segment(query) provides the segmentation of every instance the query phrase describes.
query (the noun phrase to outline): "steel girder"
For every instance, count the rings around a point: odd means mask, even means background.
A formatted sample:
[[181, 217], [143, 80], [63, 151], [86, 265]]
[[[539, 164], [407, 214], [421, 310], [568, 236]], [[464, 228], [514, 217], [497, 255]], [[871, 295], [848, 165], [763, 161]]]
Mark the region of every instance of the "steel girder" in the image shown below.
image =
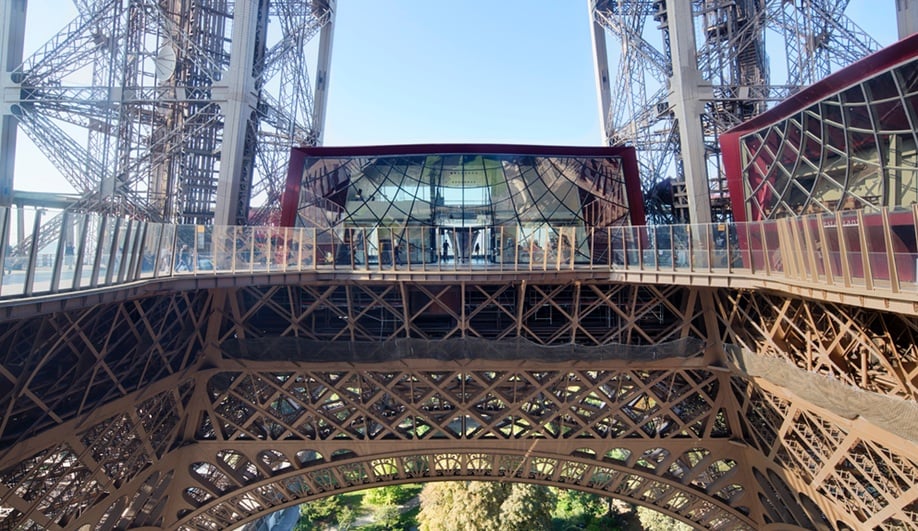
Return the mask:
[[721, 291], [718, 298], [718, 315], [725, 320], [726, 342], [743, 347], [758, 354], [787, 361], [807, 372], [824, 375], [863, 390], [913, 401], [918, 397], [918, 320], [916, 316], [869, 310], [810, 299], [794, 298], [763, 291]]
[[[597, 73], [617, 71], [601, 89], [600, 100], [609, 102], [609, 108], [600, 110], [607, 144], [637, 146], [649, 217], [662, 222], [685, 221], [686, 202], [680, 194], [681, 185], [672, 190], [668, 183], [685, 181], [679, 138], [700, 136], [694, 131], [700, 128], [715, 219], [725, 219], [729, 210], [727, 185], [719, 159], [719, 134], [761, 112], [777, 101], [880, 48], [879, 44], [844, 14], [849, 0], [826, 0], [799, 2], [776, 0], [692, 0], [693, 22], [697, 38], [694, 64], [683, 64], [671, 54], [667, 7], [663, 0], [593, 0], [589, 3], [594, 21], [607, 30], [620, 46], [620, 55], [609, 66], [604, 44], [596, 48]], [[697, 68], [707, 94], [700, 123], [677, 124], [668, 95], [694, 91], [696, 86], [669, 86], [674, 71]], [[768, 35], [786, 42], [786, 56], [781, 57], [772, 49], [766, 57], [765, 42]], [[659, 34], [649, 29], [648, 24], [660, 30]]]
[[[874, 422], [807, 394], [807, 383], [831, 381], [841, 399], [864, 395], [899, 406], [895, 414], [907, 419], [914, 406], [914, 364], [914, 317], [736, 290], [634, 285], [593, 281], [431, 284], [414, 282], [366, 281], [224, 288], [133, 296], [127, 299], [0, 322], [4, 408], [0, 434], [0, 506], [6, 521], [24, 528], [72, 529], [87, 523], [104, 530], [138, 526], [198, 529], [232, 528], [280, 508], [335, 493], [396, 483], [458, 479], [524, 481], [581, 489], [645, 505], [702, 528], [759, 528], [776, 525], [831, 529], [908, 527], [918, 523], [918, 454], [914, 429]], [[791, 368], [793, 378], [779, 379], [724, 354], [734, 348], [753, 350], [756, 360], [775, 360]], [[860, 358], [830, 353], [834, 347], [859, 354], [872, 344], [874, 349]], [[806, 330], [833, 331], [817, 342]], [[866, 380], [855, 369], [867, 358]]]
[[[330, 41], [335, 2], [325, 0], [249, 0], [232, 3], [225, 0], [84, 0], [76, 3], [80, 15], [11, 72], [14, 91], [6, 91], [4, 100], [25, 134], [48, 155], [83, 199], [75, 208], [92, 211], [115, 211], [149, 219], [208, 224], [215, 217], [219, 178], [237, 188], [224, 194], [240, 198], [223, 206], [235, 212], [220, 217], [245, 223], [251, 197], [260, 223], [270, 221], [271, 205], [278, 205], [286, 173], [285, 164], [290, 147], [320, 142], [326, 95], [329, 57], [316, 57], [316, 47], [330, 55], [330, 43], [316, 43], [317, 38]], [[253, 30], [233, 35], [233, 21], [255, 4]], [[221, 175], [232, 165], [233, 174]], [[248, 95], [240, 101], [237, 91]]]

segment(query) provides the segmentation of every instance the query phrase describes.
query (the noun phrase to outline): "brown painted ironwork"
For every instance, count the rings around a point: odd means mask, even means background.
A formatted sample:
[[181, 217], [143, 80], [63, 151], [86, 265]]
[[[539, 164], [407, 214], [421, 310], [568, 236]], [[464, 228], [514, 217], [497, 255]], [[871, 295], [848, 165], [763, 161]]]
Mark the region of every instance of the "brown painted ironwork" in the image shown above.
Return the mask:
[[[914, 438], [915, 317], [757, 291], [535, 277], [515, 282], [462, 279], [452, 282], [342, 280], [254, 285], [235, 277], [233, 284], [183, 291], [132, 292], [125, 298], [91, 299], [63, 308], [45, 302], [0, 323], [0, 382], [4, 406], [0, 428], [0, 515], [6, 527], [30, 529], [233, 528], [275, 510], [335, 493], [399, 483], [463, 479], [530, 482], [589, 491], [650, 507], [700, 528], [896, 529], [918, 526], [918, 453]], [[807, 394], [807, 382], [837, 386], [839, 399], [865, 396], [898, 406], [903, 426], [873, 420]], [[778, 363], [794, 378], [774, 378], [751, 361]]]

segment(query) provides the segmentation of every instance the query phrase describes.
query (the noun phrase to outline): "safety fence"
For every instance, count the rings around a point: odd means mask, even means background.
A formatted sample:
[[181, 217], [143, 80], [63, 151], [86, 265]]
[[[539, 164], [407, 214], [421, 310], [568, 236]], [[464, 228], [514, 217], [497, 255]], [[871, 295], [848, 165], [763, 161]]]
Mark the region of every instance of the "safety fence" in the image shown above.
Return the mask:
[[193, 275], [239, 275], [270, 272], [340, 271], [353, 273], [379, 271], [397, 274], [427, 272], [486, 272], [511, 276], [533, 273], [568, 271], [666, 271], [724, 275], [745, 274], [836, 287], [857, 287], [894, 293], [916, 292], [918, 207], [872, 213], [859, 210], [760, 222], [690, 225], [583, 227], [544, 222], [494, 226], [442, 226], [428, 225], [318, 228], [300, 227], [178, 225], [144, 222], [129, 218], [64, 212], [51, 224], [34, 215], [31, 231], [24, 231], [24, 216], [10, 208], [0, 209], [0, 227], [2, 263], [0, 297], [10, 299], [111, 286], [147, 279]]

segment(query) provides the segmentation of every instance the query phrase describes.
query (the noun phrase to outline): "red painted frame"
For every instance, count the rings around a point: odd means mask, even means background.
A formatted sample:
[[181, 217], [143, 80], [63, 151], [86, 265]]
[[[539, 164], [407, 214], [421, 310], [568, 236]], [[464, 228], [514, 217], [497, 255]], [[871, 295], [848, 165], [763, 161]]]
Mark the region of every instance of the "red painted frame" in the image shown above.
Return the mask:
[[644, 225], [646, 221], [640, 182], [635, 147], [617, 147], [549, 146], [501, 144], [417, 144], [415, 145], [394, 145], [327, 147], [297, 147], [292, 149], [288, 166], [288, 174], [282, 202], [281, 226], [294, 226], [296, 218], [304, 162], [307, 157], [358, 157], [454, 154], [558, 156], [607, 158], [612, 156], [621, 158], [631, 221], [632, 225]]

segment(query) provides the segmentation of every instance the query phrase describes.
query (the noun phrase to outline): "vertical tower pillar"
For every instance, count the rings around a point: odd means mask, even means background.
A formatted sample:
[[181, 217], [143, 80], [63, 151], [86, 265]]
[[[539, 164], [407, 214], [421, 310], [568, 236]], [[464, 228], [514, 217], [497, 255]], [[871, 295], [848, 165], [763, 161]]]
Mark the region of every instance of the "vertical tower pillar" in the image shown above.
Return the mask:
[[262, 57], [268, 14], [268, 0], [238, 0], [235, 5], [230, 54], [230, 67], [226, 77], [227, 89], [223, 99], [224, 126], [220, 157], [220, 166], [214, 220], [214, 225], [236, 225], [245, 223], [254, 166], [254, 160], [258, 126], [256, 112], [259, 89], [255, 69], [258, 58]]
[[321, 28], [313, 104], [313, 113], [312, 122], [314, 131], [316, 135], [315, 141], [317, 145], [322, 145], [324, 136], [330, 69], [336, 10], [335, 0], [323, 0], [313, 8], [317, 10], [327, 9], [330, 14], [328, 22]]
[[603, 143], [607, 144], [610, 134], [607, 117], [611, 103], [611, 90], [608, 67], [609, 63], [604, 29], [594, 18], [594, 6], [595, 0], [587, 0], [588, 14], [590, 18], [591, 40], [593, 47], [593, 57], [598, 101], [599, 119]]
[[691, 3], [684, 0], [666, 0], [668, 30], [670, 41], [672, 68], [670, 102], [678, 127], [681, 155], [688, 198], [689, 217], [692, 223], [708, 223], [712, 220], [711, 213], [710, 194], [704, 154], [704, 137], [702, 129], [701, 117], [704, 111], [703, 99], [706, 95], [711, 99], [710, 88], [703, 90], [701, 75], [698, 69], [693, 17]]
[[19, 86], [11, 77], [10, 72], [21, 64], [23, 56], [27, 0], [5, 0], [0, 3], [0, 206], [10, 206], [12, 201], [17, 129], [17, 119], [12, 113], [11, 102], [19, 100]]
[[896, 6], [898, 29], [898, 37], [901, 39], [918, 32], [918, 0], [896, 0]]

